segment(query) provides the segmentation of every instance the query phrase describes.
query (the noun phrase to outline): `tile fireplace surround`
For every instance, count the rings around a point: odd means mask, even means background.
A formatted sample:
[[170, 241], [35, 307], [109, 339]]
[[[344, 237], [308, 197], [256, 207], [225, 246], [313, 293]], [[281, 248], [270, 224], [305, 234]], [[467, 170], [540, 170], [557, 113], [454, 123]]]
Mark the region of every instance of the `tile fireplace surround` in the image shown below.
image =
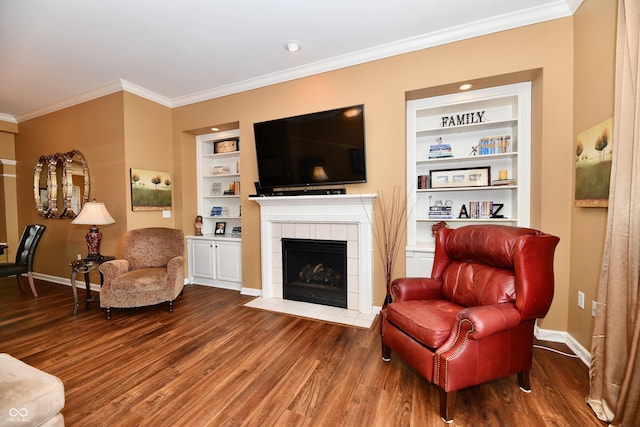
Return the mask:
[[283, 300], [281, 237], [292, 238], [347, 241], [347, 310], [366, 316], [374, 315], [373, 298], [373, 236], [372, 232], [373, 204], [376, 194], [255, 197], [249, 198], [260, 205], [261, 236], [262, 299], [266, 300]]

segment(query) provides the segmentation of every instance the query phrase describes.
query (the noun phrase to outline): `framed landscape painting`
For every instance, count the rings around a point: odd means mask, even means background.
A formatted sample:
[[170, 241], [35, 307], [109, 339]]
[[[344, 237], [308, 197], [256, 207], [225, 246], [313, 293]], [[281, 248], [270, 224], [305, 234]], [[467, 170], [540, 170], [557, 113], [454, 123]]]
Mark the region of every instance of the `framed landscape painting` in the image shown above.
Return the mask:
[[608, 207], [609, 188], [613, 153], [613, 117], [582, 132], [577, 136], [575, 156], [576, 165], [575, 170], [575, 204], [579, 207]]
[[172, 185], [171, 174], [167, 172], [154, 171], [130, 168], [132, 211], [145, 211], [170, 209], [172, 205]]

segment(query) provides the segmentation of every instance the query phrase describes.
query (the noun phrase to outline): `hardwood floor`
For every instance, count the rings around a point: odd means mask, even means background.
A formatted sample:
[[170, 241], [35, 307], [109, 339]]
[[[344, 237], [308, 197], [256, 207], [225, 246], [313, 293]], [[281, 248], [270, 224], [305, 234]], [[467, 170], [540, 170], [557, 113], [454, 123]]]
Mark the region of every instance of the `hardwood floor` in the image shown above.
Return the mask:
[[[176, 303], [174, 313], [168, 313], [166, 305], [128, 310], [114, 310], [112, 321], [107, 321], [95, 302], [88, 310], [81, 304], [77, 316], [72, 315], [73, 298], [70, 287], [36, 280], [39, 298], [20, 294], [14, 278], [0, 279], [0, 350], [59, 377], [65, 385], [66, 404], [63, 413], [68, 426], [441, 426], [437, 388], [425, 381], [394, 355], [390, 363], [381, 362], [377, 320], [371, 330], [337, 325], [244, 307], [244, 303], [252, 299], [237, 292], [195, 285], [188, 286]], [[531, 377], [532, 393], [526, 394], [519, 390], [515, 376], [459, 391], [454, 426], [602, 426], [585, 403], [588, 386], [588, 370], [581, 361], [541, 349], [535, 349]], [[542, 343], [567, 351], [558, 344]]]

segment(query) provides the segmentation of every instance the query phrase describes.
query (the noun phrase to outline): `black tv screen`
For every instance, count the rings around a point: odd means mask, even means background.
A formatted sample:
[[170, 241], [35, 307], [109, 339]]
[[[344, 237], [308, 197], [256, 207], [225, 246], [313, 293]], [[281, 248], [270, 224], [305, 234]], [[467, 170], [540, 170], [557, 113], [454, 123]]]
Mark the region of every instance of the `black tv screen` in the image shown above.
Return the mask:
[[254, 130], [259, 182], [262, 188], [276, 188], [342, 184], [366, 182], [365, 142], [364, 127], [364, 105], [356, 105], [331, 110], [262, 122], [254, 124]]

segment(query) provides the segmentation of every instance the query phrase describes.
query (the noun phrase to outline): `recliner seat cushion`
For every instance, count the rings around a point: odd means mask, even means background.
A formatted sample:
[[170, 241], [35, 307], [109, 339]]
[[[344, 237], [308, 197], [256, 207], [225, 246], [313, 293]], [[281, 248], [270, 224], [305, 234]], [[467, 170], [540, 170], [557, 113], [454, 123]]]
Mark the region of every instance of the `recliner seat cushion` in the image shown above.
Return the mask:
[[387, 306], [387, 317], [388, 321], [425, 346], [432, 348], [437, 348], [443, 344], [450, 335], [452, 328], [455, 323], [457, 313], [461, 311], [464, 307], [447, 300], [411, 300], [392, 303]]
[[157, 267], [159, 268], [146, 268], [130, 271], [113, 279], [111, 283], [111, 291], [116, 292], [121, 291], [134, 292], [147, 292], [164, 289], [166, 288], [167, 268]]

